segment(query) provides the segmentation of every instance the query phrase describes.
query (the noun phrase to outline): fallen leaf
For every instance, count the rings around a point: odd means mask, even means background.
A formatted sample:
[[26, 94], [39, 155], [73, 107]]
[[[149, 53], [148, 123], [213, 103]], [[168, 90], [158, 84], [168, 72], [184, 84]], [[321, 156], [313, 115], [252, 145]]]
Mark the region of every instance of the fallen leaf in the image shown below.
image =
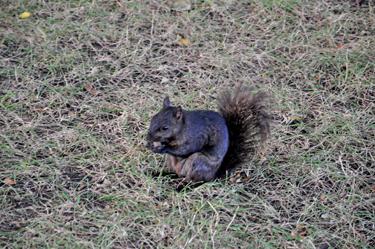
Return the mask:
[[16, 184], [16, 182], [9, 179], [10, 178], [5, 178], [4, 181], [4, 183], [6, 183], [10, 185], [12, 185]]
[[242, 182], [247, 182], [245, 181], [249, 180], [251, 175], [247, 176], [241, 179]]
[[169, 79], [165, 77], [163, 77], [161, 81], [161, 83], [165, 83], [169, 82]]
[[236, 183], [236, 182], [239, 178], [240, 177], [240, 173], [235, 174], [237, 175], [232, 176], [229, 178], [229, 182], [232, 184]]
[[317, 75], [316, 74], [315, 79], [318, 79], [320, 77]]
[[302, 121], [302, 119], [299, 115], [295, 115], [291, 118], [298, 121]]
[[321, 195], [320, 197], [323, 202], [325, 199], [325, 195]]
[[177, 34], [177, 40], [178, 38], [177, 44], [183, 46], [183, 45], [188, 46], [190, 45], [188, 44], [190, 44], [188, 39], [186, 39], [181, 35]]
[[84, 84], [85, 87], [87, 91], [88, 91], [92, 94], [94, 95], [100, 93], [100, 91], [98, 90], [96, 90], [89, 85], [88, 84]]
[[371, 188], [374, 192], [375, 190], [375, 186], [372, 186]]
[[86, 90], [87, 90], [92, 94], [94, 95], [99, 93], [99, 90], [96, 90], [89, 85], [90, 84], [85, 84], [85, 86]]
[[324, 214], [320, 216], [324, 219], [328, 219], [329, 217], [329, 215], [328, 214]]
[[180, 11], [185, 11], [190, 10], [191, 6], [190, 0], [175, 0], [171, 5], [171, 10]]
[[21, 18], [26, 18], [30, 16], [30, 13], [28, 12], [24, 12], [18, 16]]
[[42, 109], [40, 108], [34, 108], [35, 111], [42, 111]]
[[336, 47], [332, 47], [332, 46], [329, 48], [334, 49], [340, 49], [344, 48], [342, 44], [338, 43], [337, 42]]

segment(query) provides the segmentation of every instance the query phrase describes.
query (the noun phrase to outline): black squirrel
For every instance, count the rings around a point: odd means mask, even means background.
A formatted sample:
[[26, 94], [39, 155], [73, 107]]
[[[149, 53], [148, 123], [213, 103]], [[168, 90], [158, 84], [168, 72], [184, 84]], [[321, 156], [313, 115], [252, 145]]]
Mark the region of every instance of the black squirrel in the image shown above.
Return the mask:
[[206, 182], [225, 175], [248, 158], [263, 141], [269, 136], [271, 117], [266, 111], [267, 94], [263, 92], [253, 93], [253, 89], [239, 85], [232, 94], [229, 90], [224, 91], [218, 100], [218, 112], [207, 110], [196, 110], [188, 111], [179, 107], [172, 106], [168, 98], [164, 99], [162, 110], [152, 117], [148, 134], [146, 139], [148, 142], [146, 147], [156, 153], [167, 153], [167, 166], [180, 177], [185, 177], [190, 182]]

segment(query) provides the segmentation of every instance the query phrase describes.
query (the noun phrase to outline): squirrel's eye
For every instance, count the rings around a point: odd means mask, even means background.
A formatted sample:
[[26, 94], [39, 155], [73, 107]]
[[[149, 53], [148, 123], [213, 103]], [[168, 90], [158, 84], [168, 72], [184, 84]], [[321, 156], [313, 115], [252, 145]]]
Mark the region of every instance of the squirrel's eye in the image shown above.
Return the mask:
[[163, 125], [162, 130], [168, 130], [169, 128], [169, 126], [164, 126]]

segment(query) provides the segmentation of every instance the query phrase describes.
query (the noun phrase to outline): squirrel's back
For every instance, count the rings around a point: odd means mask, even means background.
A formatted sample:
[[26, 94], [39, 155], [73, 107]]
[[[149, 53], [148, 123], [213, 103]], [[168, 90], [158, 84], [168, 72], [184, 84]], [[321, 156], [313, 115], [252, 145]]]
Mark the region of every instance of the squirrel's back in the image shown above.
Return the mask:
[[237, 87], [234, 92], [228, 90], [223, 93], [218, 100], [218, 110], [225, 120], [229, 135], [229, 147], [217, 175], [219, 177], [225, 176], [227, 171], [231, 170], [242, 163], [251, 155], [255, 152], [256, 148], [262, 144], [270, 134], [270, 128], [271, 116], [266, 111], [266, 104], [268, 100], [268, 95], [264, 92], [253, 93], [252, 89], [241, 85]]

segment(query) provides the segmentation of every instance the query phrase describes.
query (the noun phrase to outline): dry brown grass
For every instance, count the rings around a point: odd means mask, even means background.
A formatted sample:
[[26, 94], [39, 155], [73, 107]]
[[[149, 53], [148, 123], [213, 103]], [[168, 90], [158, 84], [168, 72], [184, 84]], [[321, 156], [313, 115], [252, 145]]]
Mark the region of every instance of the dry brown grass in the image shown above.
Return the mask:
[[[375, 242], [375, 64], [375, 24], [374, 1], [362, 1], [250, 0], [205, 2], [209, 7], [198, 7], [186, 13], [169, 12], [162, 0], [148, 1], [34, 1], [0, 1], [0, 188], [1, 198], [0, 221], [0, 247], [12, 248], [246, 248], [357, 248], [375, 248]], [[144, 147], [144, 141], [151, 115], [156, 113], [166, 95], [185, 108], [215, 109], [215, 96], [226, 87], [238, 83], [251, 84], [268, 91], [272, 97], [272, 112], [275, 122], [264, 158], [255, 157], [240, 169], [251, 177], [246, 183], [230, 184], [223, 180], [205, 184], [193, 190], [175, 192], [180, 180], [167, 177], [153, 177], [151, 172], [163, 170], [163, 156], [150, 153]], [[177, 33], [189, 39], [190, 46], [184, 47], [177, 44]], [[25, 10], [32, 15], [24, 20], [17, 17]], [[101, 92], [93, 94], [85, 88], [85, 83]], [[13, 179], [17, 184], [4, 183], [5, 178]]]

